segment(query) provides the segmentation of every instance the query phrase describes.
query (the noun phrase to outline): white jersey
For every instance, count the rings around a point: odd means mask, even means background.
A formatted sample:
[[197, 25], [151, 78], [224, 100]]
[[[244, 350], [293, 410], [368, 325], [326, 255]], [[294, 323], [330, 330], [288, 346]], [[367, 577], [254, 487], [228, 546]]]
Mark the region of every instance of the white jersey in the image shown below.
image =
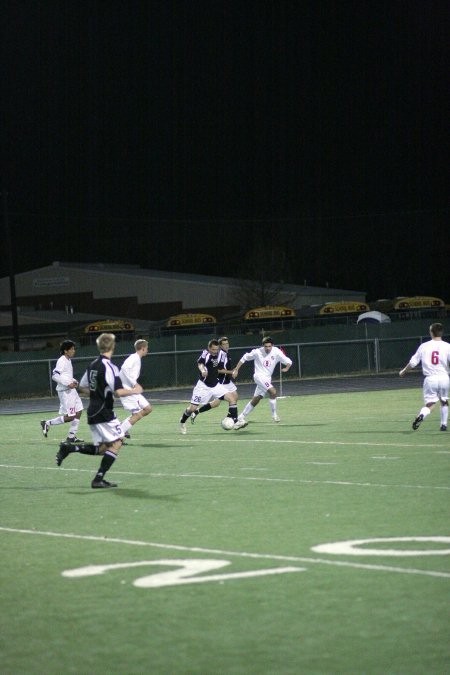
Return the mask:
[[255, 365], [255, 373], [254, 371], [255, 378], [262, 379], [271, 379], [271, 377], [276, 365], [281, 362], [284, 365], [292, 365], [292, 360], [283, 353], [279, 348], [274, 346], [268, 354], [263, 347], [254, 349], [242, 356], [241, 361], [254, 361]]
[[442, 340], [436, 340], [433, 339], [421, 344], [416, 352], [409, 361], [409, 365], [414, 369], [420, 362], [424, 376], [428, 376], [444, 374], [449, 374], [450, 370], [450, 343]]
[[71, 360], [64, 355], [62, 355], [58, 360], [55, 367], [52, 372], [52, 379], [57, 383], [56, 390], [59, 391], [63, 391], [68, 390], [71, 383], [75, 381], [73, 375], [73, 368]]
[[127, 357], [123, 363], [119, 374], [124, 387], [132, 389], [136, 384], [140, 374], [141, 368], [141, 358], [136, 352]]

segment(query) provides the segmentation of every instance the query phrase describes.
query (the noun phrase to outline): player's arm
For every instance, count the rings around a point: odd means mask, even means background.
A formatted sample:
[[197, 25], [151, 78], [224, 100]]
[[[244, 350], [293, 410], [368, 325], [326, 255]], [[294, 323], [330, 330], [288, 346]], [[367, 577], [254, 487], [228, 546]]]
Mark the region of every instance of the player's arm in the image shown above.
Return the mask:
[[134, 394], [138, 394], [142, 393], [143, 389], [141, 385], [137, 383], [132, 388], [124, 387], [117, 370], [109, 361], [105, 365], [105, 378], [108, 385], [117, 397], [129, 396]]
[[201, 378], [205, 378], [207, 376], [208, 372], [206, 365], [203, 359], [203, 357], [199, 357], [201, 358], [197, 361], [197, 366], [200, 372], [200, 376]]
[[231, 374], [234, 379], [236, 379], [238, 374], [239, 370], [244, 363], [252, 358], [250, 353], [245, 353], [238, 362], [236, 366], [232, 371]]
[[139, 364], [135, 363], [136, 364], [129, 364], [125, 361], [121, 368], [121, 372], [125, 377], [127, 382], [134, 384], [136, 384], [140, 373], [140, 369]]
[[232, 369], [230, 370], [225, 367], [217, 370], [219, 371], [216, 371], [220, 374], [227, 374], [232, 375], [234, 371], [234, 369]]
[[400, 371], [399, 372], [399, 376], [402, 377], [409, 371], [415, 368], [420, 362], [422, 357], [421, 348], [420, 346], [417, 351], [411, 358], [404, 368]]
[[413, 369], [413, 368], [408, 361], [408, 363], [403, 369], [399, 371], [399, 376], [402, 377], [409, 371]]
[[136, 383], [133, 388], [129, 388], [119, 387], [118, 388], [114, 390], [115, 395], [119, 397], [123, 397], [128, 396], [135, 394], [140, 394], [144, 391], [143, 390], [142, 386], [138, 383]]
[[79, 384], [78, 389], [80, 393], [87, 395], [89, 395], [89, 383], [88, 379], [87, 370], [82, 377]]
[[52, 372], [52, 380], [61, 385], [66, 386], [70, 388], [76, 388], [78, 384], [76, 380], [67, 373], [58, 369], [57, 365]]
[[281, 363], [284, 367], [280, 368], [282, 372], [287, 372], [291, 367], [293, 363], [291, 359], [286, 355], [282, 352], [281, 353], [281, 360], [280, 358]]

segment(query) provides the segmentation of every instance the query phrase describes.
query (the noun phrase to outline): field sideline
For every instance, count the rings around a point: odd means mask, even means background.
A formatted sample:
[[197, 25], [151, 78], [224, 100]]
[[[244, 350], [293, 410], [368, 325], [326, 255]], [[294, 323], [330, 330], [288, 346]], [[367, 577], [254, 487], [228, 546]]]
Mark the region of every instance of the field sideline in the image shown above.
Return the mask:
[[[67, 434], [67, 425], [52, 428], [46, 440], [40, 432], [41, 412], [0, 417], [2, 504], [0, 522], [2, 548], [1, 653], [2, 670], [6, 675], [83, 673], [238, 675], [287, 673], [441, 674], [448, 672], [450, 572], [449, 482], [450, 433], [440, 432], [437, 408], [416, 433], [410, 425], [422, 401], [419, 388], [288, 397], [279, 401], [280, 424], [273, 423], [265, 400], [251, 414], [248, 428], [226, 432], [219, 427], [226, 406], [200, 416], [182, 437], [177, 428], [183, 404], [163, 404], [132, 429], [132, 439], [122, 450], [109, 476], [120, 484], [116, 490], [98, 491], [89, 488], [99, 459], [71, 454], [59, 469], [53, 460], [60, 440]], [[84, 413], [79, 435], [90, 438]], [[119, 418], [126, 416], [118, 404]]]

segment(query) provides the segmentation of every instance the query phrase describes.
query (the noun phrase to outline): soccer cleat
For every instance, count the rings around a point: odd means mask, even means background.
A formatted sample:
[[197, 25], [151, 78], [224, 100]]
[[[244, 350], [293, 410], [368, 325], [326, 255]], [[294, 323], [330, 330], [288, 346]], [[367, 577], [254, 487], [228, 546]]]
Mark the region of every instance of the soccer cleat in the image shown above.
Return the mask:
[[234, 430], [237, 430], [245, 427], [248, 426], [248, 422], [244, 419], [246, 418], [241, 418], [243, 419], [238, 419], [236, 423], [234, 425]]
[[48, 436], [49, 427], [50, 425], [44, 420], [43, 419], [40, 423], [43, 435], [46, 437]]
[[180, 433], [184, 435], [187, 433], [186, 424], [184, 423], [180, 423]]
[[59, 467], [62, 463], [65, 458], [73, 451], [73, 444], [66, 441], [60, 443], [60, 447], [58, 452], [56, 455], [56, 462]]
[[440, 427], [440, 431], [447, 431], [447, 426], [443, 424]]
[[191, 425], [192, 424], [194, 424], [198, 413], [194, 412], [192, 412], [190, 416]]
[[113, 488], [119, 486], [115, 483], [109, 482], [104, 479], [98, 480], [99, 479], [94, 479], [91, 483], [91, 487], [94, 488]]
[[71, 443], [84, 443], [84, 440], [77, 437], [76, 436], [72, 437], [68, 436], [66, 440], [66, 442]]
[[275, 413], [273, 416], [273, 421], [277, 423], [281, 421], [279, 415]]
[[424, 418], [423, 414], [419, 414], [416, 418], [412, 424], [412, 428], [413, 430], [417, 430], [422, 422]]

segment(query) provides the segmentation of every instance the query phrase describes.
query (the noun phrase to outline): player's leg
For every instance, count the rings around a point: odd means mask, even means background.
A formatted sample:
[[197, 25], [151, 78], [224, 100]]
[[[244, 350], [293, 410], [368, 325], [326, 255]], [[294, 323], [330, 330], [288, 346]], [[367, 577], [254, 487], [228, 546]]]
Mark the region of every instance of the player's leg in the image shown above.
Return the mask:
[[117, 457], [117, 455], [123, 443], [122, 439], [118, 439], [112, 443], [104, 444], [100, 448], [99, 454], [103, 455], [99, 468], [91, 484], [92, 489], [117, 487], [118, 484], [105, 480], [105, 475], [110, 469], [114, 463]]
[[264, 397], [265, 395], [265, 390], [261, 389], [261, 387], [257, 384], [254, 395], [250, 402], [247, 403], [242, 412], [239, 416], [234, 428], [237, 430], [244, 427], [248, 425], [247, 417]]
[[126, 438], [130, 438], [129, 430], [135, 423], [152, 412], [152, 407], [145, 397], [138, 395], [128, 396], [123, 398], [128, 399], [134, 399], [129, 402], [122, 401], [123, 407], [131, 413], [125, 420], [121, 422], [122, 429]]
[[119, 420], [116, 418], [110, 422], [91, 426], [94, 444], [98, 446], [99, 450], [99, 454], [103, 456], [98, 470], [91, 484], [92, 489], [117, 487], [117, 484], [105, 480], [105, 475], [112, 467], [116, 459], [123, 442], [123, 431]]
[[194, 424], [197, 416], [201, 413], [207, 412], [208, 411], [219, 406], [220, 404], [220, 399], [215, 399], [208, 403], [207, 403], [203, 405], [193, 412], [190, 414], [191, 423]]
[[64, 398], [63, 396], [64, 392], [58, 392], [58, 396], [60, 401], [60, 407], [58, 416], [45, 420], [41, 420], [40, 423], [41, 429], [44, 437], [47, 437], [51, 426], [55, 426], [63, 424], [66, 422], [65, 415], [66, 407], [64, 403]]
[[436, 390], [436, 382], [434, 377], [426, 377], [423, 384], [423, 396], [425, 405], [421, 409], [412, 424], [412, 429], [417, 430], [421, 424], [431, 412], [434, 406], [440, 398]]
[[122, 444], [123, 434], [119, 420], [117, 418], [112, 421], [90, 426], [93, 442], [91, 443], [71, 443], [66, 441], [61, 443], [56, 458], [57, 465], [60, 466], [65, 458], [70, 454], [75, 453], [90, 455], [102, 455], [102, 460], [96, 475], [90, 485], [94, 488], [99, 488], [116, 487], [116, 483], [110, 483], [104, 480], [104, 476], [114, 463], [120, 448]]
[[277, 393], [276, 388], [272, 385], [268, 390], [269, 398], [269, 402], [271, 410], [272, 417], [275, 422], [280, 422], [280, 418], [277, 412]]
[[[238, 394], [237, 389], [233, 383], [230, 385], [227, 385], [230, 389], [224, 398], [228, 401], [228, 412], [227, 417], [230, 417], [236, 423], [238, 419], [238, 405], [237, 407]], [[231, 389], [231, 385], [234, 387], [234, 389]]]
[[66, 411], [67, 422], [71, 422], [67, 439], [67, 441], [73, 442], [84, 443], [83, 439], [77, 437], [77, 434], [80, 423], [83, 408], [83, 404], [76, 390], [74, 388], [68, 392], [65, 398], [65, 402], [67, 406]]
[[193, 390], [191, 398], [190, 405], [186, 408], [179, 421], [180, 427], [180, 432], [184, 435], [187, 433], [186, 422], [190, 417], [193, 412], [210, 401], [212, 397], [211, 388], [206, 386], [202, 381], [198, 381]]
[[440, 431], [447, 431], [448, 420], [449, 406], [449, 388], [450, 380], [447, 375], [442, 375], [440, 378], [439, 392], [440, 404], [441, 404], [440, 411]]

